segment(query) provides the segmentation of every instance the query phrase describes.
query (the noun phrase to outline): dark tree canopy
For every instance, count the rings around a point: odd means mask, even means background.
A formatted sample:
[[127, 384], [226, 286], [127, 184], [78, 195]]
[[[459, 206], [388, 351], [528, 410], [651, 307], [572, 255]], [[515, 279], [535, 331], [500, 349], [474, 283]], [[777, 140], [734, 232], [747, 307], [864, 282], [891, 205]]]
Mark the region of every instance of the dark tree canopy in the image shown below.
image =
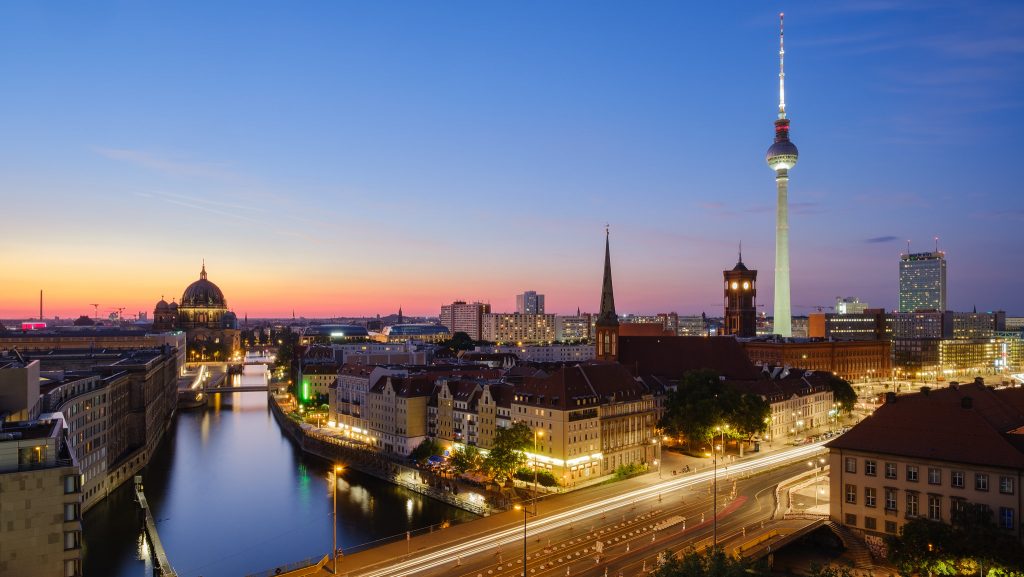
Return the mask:
[[666, 411], [660, 423], [661, 427], [671, 434], [681, 434], [691, 441], [700, 441], [708, 439], [719, 432], [716, 427], [726, 427], [726, 436], [749, 438], [766, 430], [771, 408], [760, 396], [741, 393], [726, 383], [716, 372], [708, 370], [698, 370], [686, 373], [676, 391], [670, 392], [666, 402]]
[[904, 575], [933, 573], [939, 575], [971, 574], [983, 569], [985, 574], [1007, 575], [1011, 571], [1024, 567], [1024, 548], [1011, 532], [998, 528], [992, 521], [992, 513], [988, 506], [966, 503], [953, 513], [951, 525], [919, 518], [905, 523], [899, 536], [891, 535], [886, 537], [889, 561]]
[[857, 398], [857, 394], [849, 382], [833, 374], [829, 379], [828, 383], [832, 391], [834, 400], [842, 411], [849, 414], [854, 408]]
[[655, 577], [750, 577], [764, 574], [756, 568], [755, 564], [748, 560], [742, 558], [738, 559], [726, 554], [721, 548], [713, 548], [700, 553], [691, 550], [676, 556], [670, 556], [664, 553], [665, 561], [651, 575]]

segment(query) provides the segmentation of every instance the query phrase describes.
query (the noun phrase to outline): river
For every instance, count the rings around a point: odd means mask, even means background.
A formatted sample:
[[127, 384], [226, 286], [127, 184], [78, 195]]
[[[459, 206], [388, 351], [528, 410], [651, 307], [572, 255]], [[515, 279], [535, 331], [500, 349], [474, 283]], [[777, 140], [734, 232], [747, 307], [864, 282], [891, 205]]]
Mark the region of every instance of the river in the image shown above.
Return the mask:
[[[268, 409], [266, 393], [215, 394], [206, 408], [179, 411], [157, 454], [142, 472], [146, 495], [157, 521], [158, 532], [174, 568], [183, 577], [239, 577], [331, 551], [332, 485], [330, 463], [301, 453], [280, 431]], [[473, 519], [474, 515], [347, 468], [338, 479], [338, 546], [344, 549], [431, 525]], [[86, 577], [151, 577], [152, 571], [129, 481], [84, 515], [84, 573]], [[246, 374], [233, 377], [235, 383], [263, 384], [265, 370], [248, 366]]]

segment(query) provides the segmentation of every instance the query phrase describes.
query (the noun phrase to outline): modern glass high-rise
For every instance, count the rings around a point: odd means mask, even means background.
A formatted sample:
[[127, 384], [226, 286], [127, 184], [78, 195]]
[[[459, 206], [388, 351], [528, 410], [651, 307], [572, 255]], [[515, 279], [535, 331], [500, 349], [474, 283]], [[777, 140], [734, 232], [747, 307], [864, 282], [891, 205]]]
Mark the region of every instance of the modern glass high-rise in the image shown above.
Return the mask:
[[522, 314], [544, 314], [545, 310], [544, 300], [545, 296], [534, 291], [527, 291], [516, 296], [517, 313]]
[[901, 255], [899, 275], [899, 312], [913, 312], [919, 310], [932, 310], [943, 311], [947, 310], [947, 285], [946, 262], [944, 252], [936, 251], [921, 253], [905, 253]]

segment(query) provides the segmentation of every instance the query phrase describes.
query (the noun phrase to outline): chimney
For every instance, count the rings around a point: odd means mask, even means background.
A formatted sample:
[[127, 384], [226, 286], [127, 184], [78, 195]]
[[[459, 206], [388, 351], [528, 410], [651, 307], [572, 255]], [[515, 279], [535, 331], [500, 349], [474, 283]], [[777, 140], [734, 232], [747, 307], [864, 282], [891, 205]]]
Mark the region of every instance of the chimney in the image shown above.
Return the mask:
[[959, 383], [956, 381], [952, 381], [949, 383], [949, 387], [954, 390], [958, 390], [959, 386]]
[[970, 396], [965, 396], [961, 398], [961, 409], [971, 409], [973, 406], [973, 400]]
[[886, 392], [885, 397], [885, 404], [888, 404], [896, 402], [897, 398], [897, 396], [895, 392]]

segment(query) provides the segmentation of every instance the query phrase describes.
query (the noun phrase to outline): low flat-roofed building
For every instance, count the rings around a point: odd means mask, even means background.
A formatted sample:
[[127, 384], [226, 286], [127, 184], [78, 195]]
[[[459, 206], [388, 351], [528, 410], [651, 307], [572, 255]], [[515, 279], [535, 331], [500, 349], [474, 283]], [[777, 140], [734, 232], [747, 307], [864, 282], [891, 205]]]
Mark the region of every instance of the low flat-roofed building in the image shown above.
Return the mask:
[[447, 340], [451, 338], [451, 334], [448, 328], [442, 325], [428, 324], [400, 324], [387, 327], [381, 335], [385, 342], [392, 343], [402, 343], [411, 341], [432, 342], [439, 342]]
[[1023, 537], [1020, 521], [1024, 475], [1024, 388], [991, 389], [979, 379], [973, 384], [956, 385], [904, 395], [889, 394], [884, 404], [845, 434], [829, 442], [830, 516], [834, 521], [864, 534], [866, 539], [881, 544], [884, 536], [897, 534], [908, 519], [923, 518], [947, 523], [970, 504], [988, 506], [996, 524], [1019, 539]]

